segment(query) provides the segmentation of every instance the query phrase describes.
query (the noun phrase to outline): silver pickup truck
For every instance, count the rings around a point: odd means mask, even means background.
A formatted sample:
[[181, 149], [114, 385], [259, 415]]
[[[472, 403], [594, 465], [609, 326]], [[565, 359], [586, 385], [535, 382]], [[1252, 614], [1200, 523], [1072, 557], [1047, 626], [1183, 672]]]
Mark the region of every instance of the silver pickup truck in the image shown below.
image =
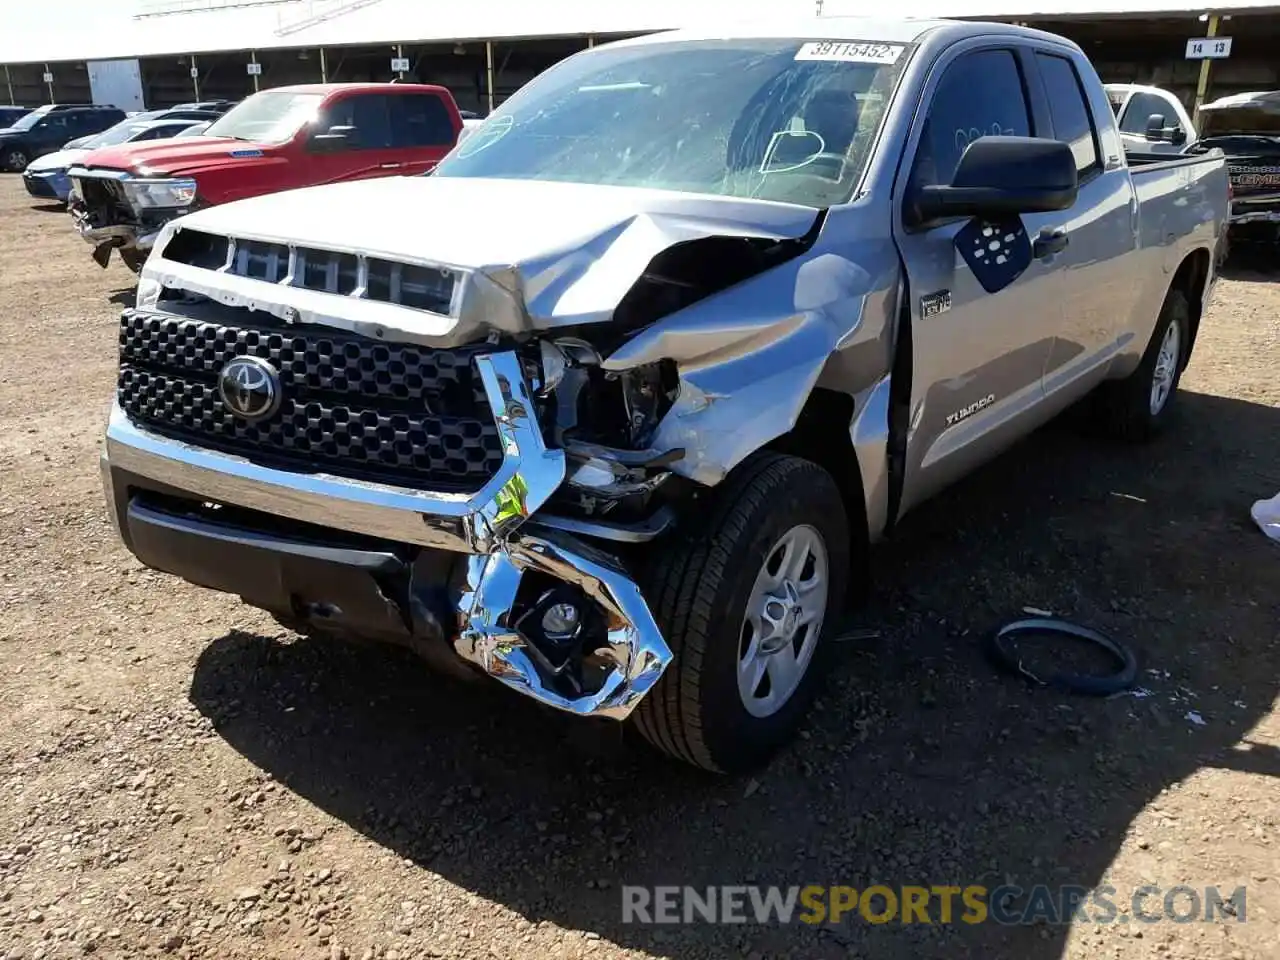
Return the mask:
[[124, 543], [146, 565], [242, 598], [306, 635], [370, 637], [405, 644], [444, 669], [495, 681], [554, 709], [628, 723], [659, 749], [702, 768], [733, 772], [761, 763], [795, 732], [823, 677], [836, 623], [867, 580], [872, 548], [913, 507], [1087, 394], [1102, 425], [1134, 441], [1166, 425], [1214, 280], [1213, 256], [1227, 213], [1227, 175], [1220, 153], [1128, 167], [1106, 92], [1078, 47], [1054, 35], [995, 24], [826, 18], [732, 31], [666, 33], [585, 50], [537, 77], [453, 151], [432, 174], [291, 191], [200, 211], [167, 225], [141, 275], [136, 305], [121, 318], [118, 391], [101, 460], [109, 505]]

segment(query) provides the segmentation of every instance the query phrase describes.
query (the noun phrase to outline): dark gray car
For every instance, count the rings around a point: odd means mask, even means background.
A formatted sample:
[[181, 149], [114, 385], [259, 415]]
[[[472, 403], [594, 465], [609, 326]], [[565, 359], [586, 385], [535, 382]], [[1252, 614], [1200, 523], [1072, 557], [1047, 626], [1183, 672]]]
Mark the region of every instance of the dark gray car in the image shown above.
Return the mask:
[[0, 169], [21, 172], [32, 159], [61, 148], [70, 140], [102, 131], [125, 119], [125, 112], [115, 107], [90, 105], [45, 105], [29, 112], [0, 131]]

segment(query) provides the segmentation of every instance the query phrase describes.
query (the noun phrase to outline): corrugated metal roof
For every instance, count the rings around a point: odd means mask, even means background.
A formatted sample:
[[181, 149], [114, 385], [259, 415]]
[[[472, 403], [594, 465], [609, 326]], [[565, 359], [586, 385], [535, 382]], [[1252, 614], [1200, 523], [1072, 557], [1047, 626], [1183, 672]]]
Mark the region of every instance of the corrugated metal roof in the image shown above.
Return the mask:
[[[1020, 18], [1031, 19], [1061, 17], [1104, 17], [1186, 16], [1192, 21], [1207, 10], [1221, 14], [1280, 10], [1280, 4], [1273, 0], [1240, 0], [1228, 3], [1207, 3], [1190, 0], [978, 0], [972, 3], [960, 0], [901, 0], [892, 8], [901, 15], [913, 17]], [[855, 15], [866, 12], [865, 0], [823, 0], [823, 15]], [[1189, 37], [1195, 32], [1194, 25], [1190, 24]]]
[[[220, 0], [218, 9], [136, 17], [139, 7], [116, 0], [61, 1], [52, 17], [49, 8], [0, 0], [0, 63], [75, 61], [222, 51], [384, 43], [626, 34], [743, 18], [814, 15], [816, 0], [646, 0], [642, 4], [607, 0], [476, 0], [472, 2], [431, 2], [427, 0], [303, 0], [234, 6]], [[1205, 7], [1183, 0], [900, 0], [893, 9], [902, 16], [1032, 18], [1059, 16], [1184, 15], [1193, 20]], [[824, 17], [865, 14], [866, 0], [823, 0]], [[1278, 0], [1240, 0], [1214, 6], [1221, 13], [1280, 9]], [[1191, 21], [1187, 36], [1197, 32]]]

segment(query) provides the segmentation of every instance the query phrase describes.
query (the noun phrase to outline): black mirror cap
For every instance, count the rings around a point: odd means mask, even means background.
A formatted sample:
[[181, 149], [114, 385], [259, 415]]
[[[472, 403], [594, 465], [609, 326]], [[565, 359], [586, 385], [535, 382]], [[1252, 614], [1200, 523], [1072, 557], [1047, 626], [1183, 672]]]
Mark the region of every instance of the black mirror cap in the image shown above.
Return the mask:
[[1157, 142], [1166, 142], [1176, 145], [1180, 145], [1186, 142], [1187, 136], [1181, 125], [1166, 126], [1166, 117], [1161, 114], [1152, 114], [1148, 119], [1147, 125], [1144, 135], [1147, 140]]
[[1078, 177], [1075, 159], [1070, 147], [1061, 141], [1030, 137], [986, 136], [972, 142], [962, 155], [950, 185], [922, 187], [917, 203], [918, 215], [923, 222], [952, 217], [997, 217], [1066, 210], [1075, 202], [1078, 191]]

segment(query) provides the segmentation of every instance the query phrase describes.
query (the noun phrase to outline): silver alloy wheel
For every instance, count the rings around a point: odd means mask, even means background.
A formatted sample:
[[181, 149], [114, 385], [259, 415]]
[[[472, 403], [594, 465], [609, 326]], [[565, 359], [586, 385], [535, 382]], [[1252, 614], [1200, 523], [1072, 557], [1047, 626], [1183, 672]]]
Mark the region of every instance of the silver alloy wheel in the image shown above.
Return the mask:
[[827, 603], [829, 566], [827, 548], [817, 529], [802, 524], [784, 532], [768, 554], [749, 595], [740, 635], [738, 673], [739, 693], [747, 712], [761, 719], [775, 714], [788, 702], [802, 681], [813, 657], [822, 628]]
[[27, 161], [25, 153], [19, 150], [15, 150], [6, 155], [6, 167], [13, 171], [20, 172], [25, 168]]
[[1153, 372], [1149, 408], [1152, 415], [1158, 415], [1167, 403], [1172, 391], [1180, 358], [1180, 325], [1176, 322], [1171, 322], [1167, 328], [1160, 347]]

